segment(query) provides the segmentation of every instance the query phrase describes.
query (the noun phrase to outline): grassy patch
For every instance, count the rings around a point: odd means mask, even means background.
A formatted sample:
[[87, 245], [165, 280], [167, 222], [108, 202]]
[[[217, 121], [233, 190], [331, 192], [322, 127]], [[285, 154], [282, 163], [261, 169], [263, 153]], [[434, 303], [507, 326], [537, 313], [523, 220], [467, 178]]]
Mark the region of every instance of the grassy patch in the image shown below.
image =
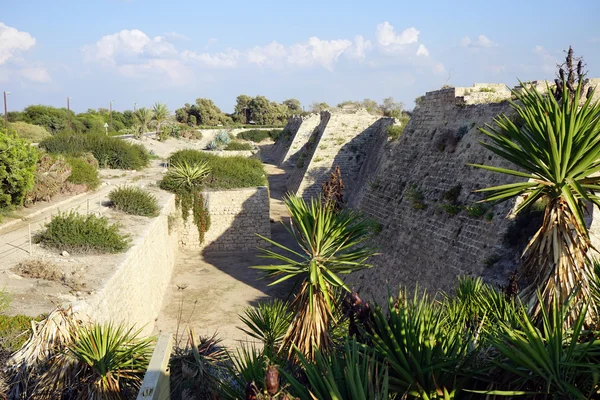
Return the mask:
[[10, 127], [16, 130], [17, 134], [21, 137], [33, 143], [37, 143], [51, 136], [50, 134], [44, 127], [27, 123], [25, 122], [19, 121], [17, 122], [10, 123]]
[[151, 217], [157, 216], [159, 212], [158, 202], [155, 196], [148, 192], [140, 188], [131, 186], [122, 186], [111, 191], [108, 196], [112, 207], [127, 214]]
[[[248, 158], [240, 156], [228, 157], [222, 157], [195, 150], [181, 150], [172, 154], [170, 158], [170, 164], [176, 164], [186, 162], [190, 164], [194, 164], [206, 162], [210, 169], [210, 173], [202, 185], [207, 188], [220, 189], [227, 189], [263, 186], [267, 185], [266, 173], [260, 160]], [[169, 190], [169, 182], [161, 181], [161, 188]]]
[[99, 134], [59, 134], [40, 142], [39, 147], [46, 150], [51, 153], [62, 154], [76, 157], [86, 153], [92, 153], [102, 167], [124, 169], [140, 169], [146, 166], [149, 161], [149, 153], [142, 145], [129, 143], [120, 139]]
[[404, 123], [403, 125], [391, 125], [387, 127], [387, 133], [389, 138], [393, 141], [398, 139], [401, 135], [405, 127]]
[[22, 315], [11, 316], [0, 314], [0, 352], [4, 351], [7, 352], [12, 353], [20, 349], [27, 339], [28, 338], [28, 334], [31, 328], [31, 321], [34, 320], [38, 321], [42, 318], [33, 318], [28, 316]]
[[114, 224], [110, 224], [106, 217], [98, 217], [94, 214], [86, 215], [79, 214], [71, 211], [72, 212], [58, 214], [46, 225], [46, 229], [35, 237], [36, 242], [52, 248], [74, 252], [84, 252], [91, 251], [103, 253], [115, 253], [124, 251], [128, 246], [128, 237], [120, 233], [118, 225]]

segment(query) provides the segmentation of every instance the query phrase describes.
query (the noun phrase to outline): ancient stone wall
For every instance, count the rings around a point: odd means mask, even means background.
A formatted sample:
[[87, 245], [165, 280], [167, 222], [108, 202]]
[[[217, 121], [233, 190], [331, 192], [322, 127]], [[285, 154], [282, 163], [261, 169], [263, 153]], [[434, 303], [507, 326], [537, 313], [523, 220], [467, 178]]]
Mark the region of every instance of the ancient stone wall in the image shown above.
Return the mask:
[[303, 117], [299, 116], [293, 116], [288, 119], [288, 122], [284, 128], [282, 133], [278, 140], [272, 147], [269, 153], [269, 157], [275, 164], [279, 165], [282, 161], [291, 145], [303, 121]]
[[299, 121], [295, 121], [297, 124], [292, 126], [296, 128], [291, 138], [293, 138], [287, 149], [283, 152], [280, 160], [277, 161], [279, 165], [284, 164], [295, 165], [302, 149], [305, 146], [314, 130], [321, 122], [321, 116], [318, 114], [311, 114], [304, 117], [300, 117]]
[[77, 312], [88, 315], [93, 321], [101, 323], [121, 323], [143, 329], [143, 334], [150, 334], [153, 328], [154, 320], [159, 314], [165, 292], [170, 281], [175, 262], [178, 247], [177, 232], [169, 228], [169, 216], [176, 212], [174, 195], [170, 195], [159, 216], [153, 219], [145, 231], [134, 240], [131, 247], [126, 253], [124, 258], [116, 267], [114, 272], [92, 296], [73, 304], [73, 309]]
[[204, 196], [211, 220], [210, 228], [205, 235], [204, 243], [200, 244], [197, 228], [191, 215], [185, 223], [179, 216], [177, 228], [179, 235], [179, 246], [184, 249], [211, 251], [251, 250], [266, 243], [255, 235], [259, 234], [270, 238], [269, 195], [268, 188], [264, 187], [251, 188], [205, 192]]
[[307, 169], [299, 186], [296, 193], [305, 198], [320, 194], [322, 183], [327, 180], [331, 171], [339, 164], [345, 185], [353, 187], [358, 177], [360, 169], [367, 156], [373, 142], [379, 137], [387, 135], [386, 127], [394, 123], [394, 119], [370, 114], [364, 109], [349, 113], [333, 113], [326, 126], [319, 140], [311, 157], [306, 159]]
[[514, 182], [518, 179], [468, 166], [467, 163], [486, 164], [509, 167], [508, 162], [499, 159], [476, 142], [486, 137], [476, 129], [490, 122], [499, 113], [511, 114], [508, 102], [469, 105], [464, 102], [464, 91], [453, 88], [426, 93], [398, 141], [386, 145], [378, 161], [371, 163], [370, 168], [377, 171], [355, 196], [360, 199], [357, 207], [379, 222], [381, 229], [374, 240], [382, 254], [373, 259], [375, 268], [351, 275], [348, 281], [380, 299], [387, 295], [387, 285], [396, 290], [400, 284], [413, 289], [417, 283], [422, 287], [437, 290], [447, 290], [453, 287], [458, 275], [476, 275], [500, 282], [504, 281], [504, 265], [493, 265], [498, 254], [506, 251], [502, 244], [504, 234], [510, 221], [506, 217], [512, 207], [512, 203], [504, 203], [484, 211], [473, 208], [473, 203], [482, 197], [473, 190], [493, 185]]

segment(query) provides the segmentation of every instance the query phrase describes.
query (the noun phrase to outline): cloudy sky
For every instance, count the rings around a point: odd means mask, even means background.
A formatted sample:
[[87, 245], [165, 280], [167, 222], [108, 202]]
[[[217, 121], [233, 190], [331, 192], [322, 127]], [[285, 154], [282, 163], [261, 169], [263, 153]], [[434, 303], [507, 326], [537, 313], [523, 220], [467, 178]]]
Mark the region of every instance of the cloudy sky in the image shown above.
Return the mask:
[[392, 96], [411, 108], [415, 97], [446, 84], [464, 86], [479, 82], [498, 82], [514, 85], [518, 80], [552, 79], [558, 62], [563, 58], [563, 50], [572, 44], [576, 53], [584, 56], [591, 77], [600, 77], [600, 0], [580, 0], [576, 6], [583, 12], [565, 20], [565, 14], [572, 11], [564, 1], [536, 0], [491, 2], [478, 0], [380, 1], [330, 0], [293, 2], [257, 0], [253, 1], [57, 0], [0, 0], [0, 91], [9, 91], [9, 110], [19, 110], [30, 104], [65, 105], [67, 96], [72, 97], [72, 108], [77, 111], [107, 106], [112, 99], [116, 109], [130, 109], [159, 101], [167, 103], [172, 110], [199, 97], [209, 97], [226, 112], [231, 112], [237, 95], [264, 95], [278, 102], [294, 96], [307, 106], [314, 100], [336, 104], [344, 100], [381, 99]]

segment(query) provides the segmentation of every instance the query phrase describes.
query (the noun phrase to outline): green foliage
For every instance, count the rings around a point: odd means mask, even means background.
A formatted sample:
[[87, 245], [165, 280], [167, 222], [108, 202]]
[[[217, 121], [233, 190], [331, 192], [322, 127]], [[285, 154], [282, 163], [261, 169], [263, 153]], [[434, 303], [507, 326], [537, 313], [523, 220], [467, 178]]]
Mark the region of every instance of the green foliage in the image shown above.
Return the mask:
[[50, 134], [44, 127], [31, 124], [22, 121], [18, 121], [10, 124], [10, 127], [17, 132], [18, 136], [28, 141], [33, 143], [37, 143], [46, 138], [50, 136]]
[[203, 125], [217, 126], [220, 125], [231, 125], [232, 121], [230, 117], [226, 115], [214, 104], [212, 100], [199, 97], [193, 105], [187, 104], [182, 108], [176, 110], [175, 114], [178, 122], [189, 124], [190, 126]]
[[146, 149], [142, 146], [138, 144], [132, 144], [117, 138], [99, 134], [89, 134], [85, 135], [73, 134], [59, 134], [40, 142], [39, 147], [51, 153], [61, 154], [76, 157], [88, 152], [92, 153], [102, 167], [121, 169], [141, 169], [147, 165], [149, 161], [149, 155]]
[[74, 380], [75, 391], [79, 393], [80, 398], [99, 399], [120, 399], [127, 395], [135, 395], [141, 384], [152, 353], [152, 340], [139, 338], [140, 332], [111, 324], [103, 325], [95, 324], [88, 327], [81, 327], [75, 333], [73, 342], [67, 347], [67, 352], [76, 362], [74, 369], [79, 372]]
[[221, 131], [216, 135], [214, 140], [219, 144], [226, 145], [230, 143], [231, 142], [231, 138], [228, 133], [227, 131]]
[[35, 241], [49, 247], [72, 252], [84, 252], [91, 251], [103, 253], [115, 253], [123, 251], [128, 247], [128, 237], [120, 234], [118, 225], [114, 224], [110, 224], [106, 217], [98, 217], [94, 214], [87, 215], [82, 215], [72, 211], [68, 213], [61, 213], [52, 217], [51, 221], [46, 225], [46, 229], [40, 233], [35, 237]]
[[266, 173], [260, 160], [240, 156], [228, 157], [221, 157], [201, 151], [188, 149], [178, 151], [172, 154], [170, 158], [171, 165], [183, 162], [191, 164], [206, 162], [210, 172], [203, 185], [204, 187], [218, 189], [229, 189], [262, 186], [267, 185]]
[[18, 137], [9, 130], [9, 133], [4, 132], [3, 128], [0, 128], [0, 209], [23, 205], [26, 193], [33, 188], [35, 166], [37, 161], [38, 153], [35, 148], [30, 146], [25, 140]]
[[401, 135], [405, 127], [405, 125], [391, 125], [387, 127], [387, 131], [388, 137], [390, 137], [392, 141], [397, 140]]
[[456, 203], [460, 194], [462, 190], [462, 185], [458, 184], [450, 189], [448, 191], [444, 192], [443, 199], [448, 201], [452, 203]]
[[227, 366], [228, 374], [228, 379], [222, 382], [220, 388], [221, 396], [225, 399], [246, 399], [246, 388], [248, 383], [253, 382], [261, 392], [265, 389], [264, 384], [266, 371], [269, 365], [269, 359], [265, 354], [252, 345], [242, 344], [236, 351], [236, 355], [230, 355], [231, 364]]
[[413, 208], [417, 210], [423, 210], [427, 207], [424, 201], [425, 198], [424, 195], [417, 185], [413, 184], [407, 189], [406, 193], [406, 197], [411, 203]]
[[360, 346], [355, 340], [347, 340], [343, 352], [327, 354], [317, 350], [315, 362], [310, 362], [300, 353], [299, 357], [309, 385], [302, 383], [288, 373], [283, 372], [293, 389], [301, 400], [327, 400], [350, 399], [389, 400], [389, 381], [387, 368], [378, 361], [374, 351]]
[[101, 183], [98, 173], [98, 169], [94, 165], [87, 162], [82, 158], [68, 157], [67, 162], [71, 169], [71, 173], [69, 176], [68, 181], [75, 184], [83, 184], [87, 185], [88, 190], [95, 190]]
[[261, 142], [265, 139], [270, 138], [276, 142], [283, 131], [284, 130], [278, 129], [265, 130], [261, 129], [252, 129], [250, 130], [243, 131], [237, 134], [237, 138], [250, 141], [257, 143]]
[[445, 211], [445, 212], [451, 215], [455, 215], [459, 213], [463, 208], [462, 206], [455, 204], [450, 204], [444, 203], [439, 206]]
[[490, 93], [494, 93], [497, 91], [494, 88], [482, 87], [480, 89], [479, 87], [479, 92]]
[[463, 331], [462, 326], [448, 324], [444, 313], [424, 294], [420, 295], [416, 292], [411, 300], [405, 291], [401, 291], [397, 299], [389, 296], [387, 316], [379, 306], [374, 310], [374, 332], [370, 337], [378, 354], [389, 363], [389, 383], [391, 391], [405, 395], [409, 398], [450, 399], [468, 382], [468, 378], [461, 377], [459, 373], [466, 360], [469, 349], [468, 337]]
[[485, 215], [488, 210], [488, 208], [483, 205], [479, 203], [475, 203], [470, 206], [466, 207], [465, 209], [470, 217], [479, 218]]
[[233, 141], [227, 145], [224, 149], [224, 150], [229, 151], [247, 151], [252, 150], [255, 148], [250, 144], [245, 142]]
[[111, 191], [108, 196], [112, 207], [128, 214], [152, 217], [158, 216], [159, 211], [158, 201], [155, 196], [148, 192], [140, 188], [132, 186], [121, 186]]
[[267, 355], [274, 356], [292, 320], [292, 313], [287, 303], [276, 299], [271, 302], [261, 302], [255, 307], [248, 307], [240, 318], [246, 327], [240, 329], [250, 336], [259, 340], [263, 343], [263, 348]]
[[337, 211], [325, 204], [320, 199], [312, 198], [308, 204], [301, 197], [290, 196], [283, 199], [291, 217], [289, 232], [303, 252], [299, 252], [265, 237], [258, 235], [264, 240], [283, 251], [277, 252], [264, 248], [260, 249], [264, 258], [278, 261], [278, 265], [263, 265], [251, 267], [264, 271], [267, 277], [276, 279], [271, 285], [278, 284], [289, 279], [295, 279], [300, 285], [300, 291], [292, 304], [294, 318], [284, 338], [282, 347], [289, 349], [290, 355], [295, 345], [308, 359], [314, 359], [316, 349], [327, 351], [331, 349], [330, 325], [333, 311], [337, 304], [333, 289], [350, 290], [339, 275], [348, 274], [371, 266], [366, 260], [377, 253], [370, 247], [363, 244], [373, 234], [374, 224], [355, 211], [348, 209]]

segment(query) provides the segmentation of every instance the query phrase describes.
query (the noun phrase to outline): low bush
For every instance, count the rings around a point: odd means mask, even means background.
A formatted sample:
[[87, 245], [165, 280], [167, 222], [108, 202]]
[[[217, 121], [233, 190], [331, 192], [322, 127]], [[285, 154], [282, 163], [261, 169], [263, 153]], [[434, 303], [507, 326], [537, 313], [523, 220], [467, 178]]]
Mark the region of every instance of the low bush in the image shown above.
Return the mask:
[[219, 144], [226, 145], [230, 143], [231, 141], [231, 137], [230, 137], [228, 132], [226, 131], [221, 131], [216, 135], [214, 140]]
[[270, 138], [275, 141], [277, 140], [283, 131], [282, 129], [261, 130], [257, 129], [250, 129], [252, 130], [243, 131], [237, 134], [237, 138], [240, 139], [252, 141], [256, 143], [262, 142], [264, 140]]
[[187, 149], [178, 151], [172, 154], [170, 158], [170, 164], [180, 164], [184, 162], [191, 164], [206, 162], [210, 169], [210, 172], [203, 185], [208, 188], [221, 189], [241, 188], [267, 185], [266, 173], [260, 160], [248, 158], [240, 156], [228, 157], [221, 157], [201, 151]]
[[69, 157], [67, 162], [71, 168], [71, 173], [67, 180], [72, 183], [77, 184], [85, 184], [88, 190], [95, 190], [101, 183], [98, 173], [97, 167], [94, 166], [93, 163], [87, 162], [85, 158], [79, 158]]
[[124, 169], [140, 169], [146, 166], [150, 159], [148, 151], [141, 144], [132, 144], [117, 138], [99, 134], [59, 134], [40, 142], [39, 147], [46, 150], [51, 153], [63, 154], [69, 156], [80, 156], [86, 153], [92, 153], [102, 167]]
[[388, 137], [390, 137], [392, 141], [397, 140], [401, 135], [405, 127], [404, 125], [391, 125], [387, 127], [387, 131]]
[[114, 253], [124, 251], [128, 246], [129, 241], [127, 236], [120, 233], [118, 225], [114, 224], [110, 224], [106, 217], [98, 217], [94, 214], [86, 215], [79, 214], [72, 211], [68, 213], [62, 213], [55, 215], [47, 225], [45, 230], [38, 234], [35, 238], [36, 243], [40, 243], [48, 247], [75, 252], [82, 252], [91, 251], [105, 253]]
[[50, 134], [44, 127], [27, 123], [25, 122], [19, 121], [10, 124], [11, 128], [15, 129], [17, 133], [20, 137], [29, 141], [33, 143], [37, 143], [46, 138], [50, 137]]
[[28, 144], [25, 140], [18, 137], [10, 130], [6, 134], [3, 129], [0, 132], [0, 208], [9, 208], [23, 205], [25, 198], [27, 192], [32, 189], [34, 182], [34, 173], [38, 155], [36, 149]]
[[253, 146], [249, 143], [236, 141], [233, 141], [227, 145], [224, 149], [224, 150], [229, 151], [242, 151], [253, 150]]
[[40, 201], [48, 201], [60, 192], [71, 173], [71, 167], [62, 155], [53, 155], [43, 152], [39, 155], [34, 176], [34, 184], [31, 190], [27, 194], [25, 200], [25, 206]]
[[159, 212], [158, 202], [155, 196], [148, 192], [140, 188], [131, 186], [122, 186], [111, 191], [108, 196], [112, 207], [128, 214], [152, 217], [157, 216]]

